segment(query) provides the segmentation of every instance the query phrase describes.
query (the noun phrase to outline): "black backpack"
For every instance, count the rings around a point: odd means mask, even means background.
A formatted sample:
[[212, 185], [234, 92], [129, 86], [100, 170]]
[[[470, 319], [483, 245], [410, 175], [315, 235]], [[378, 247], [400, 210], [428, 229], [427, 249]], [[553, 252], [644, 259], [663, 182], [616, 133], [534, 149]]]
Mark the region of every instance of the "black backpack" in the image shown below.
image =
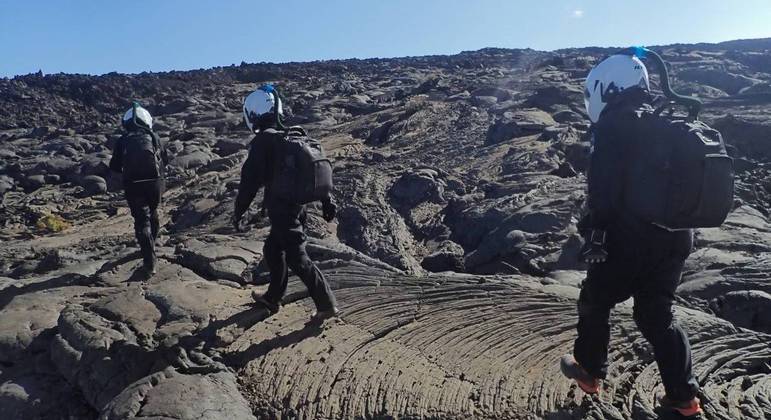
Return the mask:
[[671, 229], [704, 228], [721, 226], [733, 206], [734, 180], [733, 160], [727, 154], [725, 144], [720, 133], [698, 120], [689, 121], [681, 118], [664, 116], [649, 106], [637, 110], [636, 138], [626, 170], [624, 201], [627, 211], [648, 222]]
[[270, 185], [270, 191], [273, 196], [283, 201], [295, 204], [304, 204], [329, 198], [333, 187], [331, 162], [326, 156], [320, 142], [307, 136], [304, 130], [299, 127], [291, 127], [284, 132], [282, 138], [274, 143], [272, 162], [273, 167]]
[[124, 179], [128, 181], [135, 182], [150, 180], [154, 180], [160, 178], [162, 173], [162, 165], [160, 149], [157, 144], [155, 136], [148, 132], [140, 130], [128, 133], [124, 139], [123, 172]]

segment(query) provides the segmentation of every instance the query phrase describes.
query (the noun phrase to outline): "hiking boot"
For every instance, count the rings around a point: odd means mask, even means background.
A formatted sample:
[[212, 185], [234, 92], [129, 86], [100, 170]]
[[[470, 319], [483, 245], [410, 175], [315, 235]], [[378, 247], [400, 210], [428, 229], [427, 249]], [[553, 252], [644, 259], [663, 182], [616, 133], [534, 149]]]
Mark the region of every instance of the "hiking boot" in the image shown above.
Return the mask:
[[669, 399], [666, 395], [661, 400], [661, 405], [664, 409], [673, 411], [684, 417], [694, 417], [700, 415], [702, 412], [699, 399], [695, 397], [690, 400], [684, 401], [677, 401]]
[[255, 291], [252, 291], [251, 294], [255, 302], [263, 306], [269, 311], [271, 315], [275, 314], [279, 311], [280, 307], [278, 303], [274, 303], [274, 302], [266, 298], [265, 295], [259, 294]]
[[156, 274], [157, 259], [154, 256], [153, 258], [144, 260], [143, 262], [143, 266], [144, 270], [148, 276], [152, 276], [152, 275]]
[[600, 387], [600, 379], [592, 376], [578, 363], [572, 355], [564, 355], [560, 361], [560, 369], [565, 377], [575, 380], [579, 387], [587, 394], [598, 394]]
[[311, 316], [312, 320], [318, 322], [323, 321], [327, 319], [338, 317], [340, 313], [339, 309], [334, 307], [328, 310], [320, 310], [314, 311]]

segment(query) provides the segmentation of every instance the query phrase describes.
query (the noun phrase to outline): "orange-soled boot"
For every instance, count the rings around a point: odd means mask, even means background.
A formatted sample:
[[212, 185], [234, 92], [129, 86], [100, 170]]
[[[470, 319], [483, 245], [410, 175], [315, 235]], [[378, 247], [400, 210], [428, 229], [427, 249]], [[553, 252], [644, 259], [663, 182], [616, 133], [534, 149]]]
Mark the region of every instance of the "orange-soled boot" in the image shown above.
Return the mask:
[[566, 355], [561, 358], [560, 364], [560, 368], [563, 375], [571, 379], [575, 380], [579, 387], [587, 394], [595, 394], [599, 393], [600, 387], [600, 379], [592, 376], [578, 363], [572, 355]]
[[695, 397], [690, 400], [684, 401], [678, 401], [672, 400], [665, 396], [661, 401], [661, 406], [666, 409], [676, 412], [684, 417], [694, 417], [701, 414], [702, 411], [699, 399]]

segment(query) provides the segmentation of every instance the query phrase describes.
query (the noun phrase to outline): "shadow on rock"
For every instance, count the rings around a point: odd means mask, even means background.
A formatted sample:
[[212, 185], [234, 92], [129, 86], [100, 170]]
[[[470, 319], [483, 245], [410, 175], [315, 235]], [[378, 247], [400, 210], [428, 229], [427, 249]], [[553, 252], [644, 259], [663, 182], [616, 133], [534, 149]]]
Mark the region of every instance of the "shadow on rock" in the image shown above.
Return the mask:
[[130, 276], [126, 281], [128, 283], [143, 282], [149, 280], [151, 276], [147, 272], [141, 265], [135, 269]]
[[228, 345], [253, 326], [269, 317], [271, 313], [265, 308], [256, 304], [243, 311], [235, 314], [224, 320], [214, 320], [206, 327], [198, 333], [198, 337], [206, 341], [210, 347], [219, 347]]
[[232, 366], [239, 369], [246, 365], [250, 361], [261, 357], [272, 351], [290, 347], [312, 337], [317, 336], [323, 332], [322, 324], [309, 319], [309, 321], [305, 323], [303, 328], [285, 335], [279, 335], [273, 338], [257, 343], [253, 344], [243, 351], [227, 356], [228, 365]]
[[89, 277], [74, 273], [69, 273], [64, 275], [39, 282], [29, 283], [19, 287], [19, 286], [12, 285], [0, 291], [0, 310], [6, 307], [15, 297], [26, 294], [38, 292], [46, 290], [72, 286], [85, 286], [89, 285], [93, 282]]

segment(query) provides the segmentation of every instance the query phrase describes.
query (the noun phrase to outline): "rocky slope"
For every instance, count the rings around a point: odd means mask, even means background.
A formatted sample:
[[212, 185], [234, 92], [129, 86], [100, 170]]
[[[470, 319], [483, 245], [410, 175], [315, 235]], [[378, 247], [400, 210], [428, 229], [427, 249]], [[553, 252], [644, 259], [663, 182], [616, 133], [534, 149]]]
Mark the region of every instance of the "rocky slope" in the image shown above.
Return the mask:
[[[574, 340], [575, 302], [584, 267], [575, 260], [580, 241], [575, 227], [584, 198], [588, 129], [582, 102], [582, 77], [609, 49], [576, 49], [553, 52], [488, 49], [449, 56], [278, 64], [248, 64], [199, 71], [133, 75], [29, 75], [0, 82], [0, 418], [104, 419], [395, 418], [667, 418], [654, 410], [662, 391], [650, 348], [635, 330], [627, 304], [616, 310], [611, 375], [599, 397], [591, 400], [558, 374], [557, 361]], [[771, 416], [771, 130], [771, 39], [714, 44], [680, 45], [659, 48], [672, 67], [676, 89], [705, 99], [702, 118], [722, 131], [734, 155], [738, 174], [736, 206], [723, 228], [700, 230], [679, 293], [678, 313], [693, 342], [695, 363], [708, 419], [763, 419]], [[273, 318], [251, 303], [250, 290], [266, 286], [260, 251], [268, 229], [253, 205], [251, 232], [236, 234], [228, 224], [249, 135], [241, 121], [240, 108], [244, 95], [267, 80], [281, 87], [293, 119], [323, 141], [334, 160], [340, 219], [328, 225], [312, 209], [310, 251], [330, 278], [346, 315], [322, 325], [307, 324], [312, 305], [300, 283], [293, 277], [283, 310]], [[118, 118], [134, 98], [139, 100], [156, 116], [156, 128], [173, 157], [164, 208], [161, 270], [152, 280], [141, 277], [130, 219], [120, 191], [120, 180], [106, 169], [111, 147], [119, 135]]]

